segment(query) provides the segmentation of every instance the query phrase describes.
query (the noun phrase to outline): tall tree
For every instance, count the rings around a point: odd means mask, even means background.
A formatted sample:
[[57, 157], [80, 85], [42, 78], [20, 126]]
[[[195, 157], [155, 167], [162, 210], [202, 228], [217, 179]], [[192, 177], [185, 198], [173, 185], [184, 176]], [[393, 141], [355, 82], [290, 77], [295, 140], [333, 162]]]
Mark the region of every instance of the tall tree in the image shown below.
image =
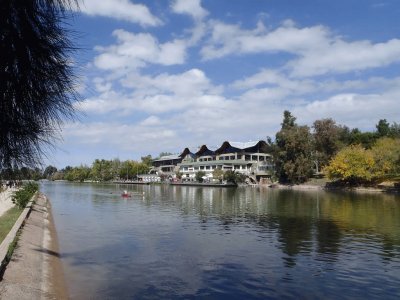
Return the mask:
[[380, 137], [384, 137], [389, 135], [390, 133], [390, 124], [388, 123], [386, 119], [381, 119], [376, 126], [378, 136]]
[[151, 167], [152, 163], [153, 160], [151, 155], [149, 153], [149, 155], [142, 157], [141, 158], [142, 163], [146, 164], [147, 166]]
[[74, 88], [74, 78], [72, 70], [70, 55], [72, 48], [63, 21], [66, 16], [66, 8], [75, 0], [28, 0], [22, 1], [7, 0], [1, 1], [0, 10], [0, 138], [0, 169], [12, 166], [28, 165], [33, 166], [39, 163], [45, 151], [43, 147], [51, 144], [61, 123], [65, 117], [74, 117], [73, 103], [77, 98]]
[[276, 135], [276, 143], [275, 158], [277, 175], [281, 182], [292, 183], [300, 183], [304, 182], [312, 175], [313, 163], [311, 153], [312, 155], [312, 136], [308, 126], [298, 126], [295, 122], [296, 118], [288, 111], [285, 111], [281, 130]]
[[57, 168], [53, 166], [49, 165], [50, 166], [47, 166], [43, 173], [43, 177], [45, 178], [50, 179], [52, 178], [53, 174], [57, 172]]
[[339, 144], [340, 127], [336, 125], [335, 121], [331, 118], [325, 119], [317, 120], [313, 123], [314, 135], [314, 143], [315, 151], [314, 156], [318, 170], [324, 167], [339, 149]]

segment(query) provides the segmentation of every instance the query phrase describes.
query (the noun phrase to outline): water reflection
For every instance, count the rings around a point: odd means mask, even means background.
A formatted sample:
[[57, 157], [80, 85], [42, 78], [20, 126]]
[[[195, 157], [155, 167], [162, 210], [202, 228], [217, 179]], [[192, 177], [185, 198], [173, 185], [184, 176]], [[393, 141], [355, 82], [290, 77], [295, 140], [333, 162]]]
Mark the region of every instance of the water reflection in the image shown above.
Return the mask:
[[[379, 298], [394, 299], [400, 296], [397, 284], [400, 279], [400, 198], [394, 195], [311, 192], [249, 188], [212, 188], [165, 186], [132, 186], [47, 183], [41, 187], [51, 200], [62, 253], [72, 298], [83, 299], [88, 297], [130, 299], [180, 299], [201, 298], [214, 299], [309, 298]], [[125, 199], [120, 197], [120, 191], [128, 188], [133, 198]]]

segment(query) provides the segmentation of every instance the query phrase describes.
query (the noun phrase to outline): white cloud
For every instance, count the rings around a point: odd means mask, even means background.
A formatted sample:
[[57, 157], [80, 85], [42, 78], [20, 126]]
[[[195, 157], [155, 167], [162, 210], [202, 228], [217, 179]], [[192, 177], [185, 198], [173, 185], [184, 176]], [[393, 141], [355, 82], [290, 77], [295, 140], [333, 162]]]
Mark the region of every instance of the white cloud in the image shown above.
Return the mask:
[[181, 96], [188, 96], [197, 95], [213, 89], [210, 81], [204, 73], [204, 72], [198, 69], [192, 69], [182, 73], [173, 75], [165, 73], [153, 77], [147, 76], [142, 76], [138, 74], [131, 74], [121, 81], [125, 87], [135, 88], [135, 89], [148, 91], [154, 90], [158, 93], [172, 93]]
[[254, 30], [244, 30], [239, 26], [216, 21], [210, 23], [212, 30], [211, 36], [201, 51], [203, 59], [208, 60], [234, 54], [265, 53], [285, 52], [296, 56], [283, 67], [293, 76], [298, 77], [315, 76], [330, 73], [342, 73], [386, 66], [400, 60], [400, 39], [392, 39], [386, 42], [376, 43], [367, 40], [348, 42], [341, 37], [333, 35], [329, 29], [320, 25], [311, 27], [297, 28], [292, 21], [288, 20], [275, 30], [268, 31], [260, 21]]
[[210, 39], [206, 45], [202, 48], [201, 53], [204, 59], [213, 59], [232, 54], [255, 53], [281, 51], [292, 53], [301, 53], [310, 48], [315, 48], [325, 41], [326, 37], [329, 33], [325, 27], [321, 26], [308, 27], [299, 29], [292, 26], [293, 22], [287, 22], [282, 26], [273, 31], [267, 31], [262, 22], [258, 22], [257, 27], [252, 30], [243, 30], [237, 25], [232, 25], [217, 21], [209, 23], [212, 28], [212, 34]]
[[396, 120], [400, 114], [400, 107], [397, 102], [400, 96], [400, 89], [397, 87], [384, 91], [380, 93], [368, 94], [355, 93], [339, 94], [330, 97], [326, 99], [312, 101], [306, 105], [297, 107], [293, 110], [295, 115], [303, 122], [308, 122], [310, 125], [314, 120], [324, 118], [330, 117], [334, 119], [339, 123], [352, 127], [367, 128], [371, 128], [373, 124], [376, 124], [379, 119], [385, 118], [388, 120]]
[[141, 122], [140, 125], [147, 126], [154, 126], [161, 125], [162, 123], [160, 119], [156, 116], [152, 115], [153, 116], [150, 116]]
[[176, 134], [173, 129], [160, 127], [149, 126], [145, 124], [136, 124], [128, 125], [115, 122], [116, 123], [105, 122], [95, 122], [93, 123], [69, 123], [64, 128], [64, 135], [66, 139], [70, 139], [79, 144], [92, 145], [107, 144], [107, 147], [116, 147], [114, 149], [142, 151], [144, 153], [148, 152], [150, 145], [157, 143], [163, 144], [166, 139], [171, 139], [175, 138]]
[[233, 88], [240, 89], [246, 89], [258, 87], [263, 86], [274, 87], [278, 87], [286, 92], [286, 94], [303, 94], [313, 92], [317, 86], [317, 84], [315, 81], [308, 79], [298, 80], [300, 79], [292, 79], [287, 75], [276, 70], [264, 69], [259, 72], [253, 75], [248, 77], [241, 80], [236, 80], [232, 85]]
[[386, 66], [392, 63], [400, 61], [400, 39], [393, 39], [383, 43], [378, 43], [374, 44], [369, 41], [346, 42], [339, 39], [327, 41], [318, 48], [310, 48], [297, 60], [292, 61], [288, 64], [293, 70], [292, 74], [295, 76], [312, 76], [324, 74], [331, 72], [343, 73], [353, 71]]
[[[112, 112], [119, 114], [127, 114], [136, 111], [144, 111], [148, 113], [154, 113], [158, 114], [167, 112], [184, 110], [189, 107], [195, 107], [209, 105], [211, 109], [216, 103], [209, 99], [217, 100], [221, 89], [213, 86], [203, 71], [196, 69], [192, 69], [185, 72], [173, 75], [165, 73], [153, 77], [149, 76], [144, 76], [134, 73], [126, 76], [121, 82], [124, 87], [134, 90], [129, 91], [117, 91], [106, 89], [109, 85], [98, 79], [94, 80], [100, 88], [105, 90], [97, 96], [88, 98], [81, 102], [76, 104], [78, 109], [87, 113], [104, 114]], [[205, 95], [209, 95], [209, 98], [201, 98]]]
[[191, 16], [196, 20], [200, 20], [204, 18], [208, 13], [201, 5], [200, 0], [175, 0], [171, 5], [173, 12], [180, 14], [186, 14]]
[[95, 49], [100, 53], [94, 60], [95, 67], [106, 70], [133, 69], [143, 67], [148, 63], [159, 64], [168, 66], [169, 65], [180, 64], [184, 63], [186, 55], [186, 45], [182, 40], [176, 39], [170, 42], [160, 44], [156, 38], [150, 34], [146, 33], [139, 33], [137, 34], [126, 31], [122, 29], [118, 29], [113, 32], [113, 36], [117, 37], [117, 43], [107, 47], [96, 47]]
[[91, 16], [99, 16], [108, 17], [135, 23], [138, 23], [143, 26], [154, 26], [161, 25], [161, 21], [156, 17], [152, 14], [146, 6], [142, 4], [135, 4], [128, 0], [103, 0], [99, 1], [95, 0], [83, 0], [79, 2], [79, 7], [75, 6], [72, 8], [75, 10]]

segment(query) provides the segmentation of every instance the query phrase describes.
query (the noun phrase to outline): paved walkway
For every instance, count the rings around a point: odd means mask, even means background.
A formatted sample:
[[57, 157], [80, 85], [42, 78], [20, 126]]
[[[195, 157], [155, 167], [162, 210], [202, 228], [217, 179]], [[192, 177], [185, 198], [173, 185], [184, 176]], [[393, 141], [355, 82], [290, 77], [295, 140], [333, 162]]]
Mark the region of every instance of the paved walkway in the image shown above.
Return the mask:
[[0, 299], [16, 299], [20, 300], [27, 299], [31, 300], [38, 299], [66, 299], [65, 294], [59, 292], [57, 276], [59, 279], [60, 277], [55, 270], [54, 266], [57, 261], [60, 266], [57, 250], [51, 240], [53, 223], [51, 217], [49, 204], [45, 196], [40, 195], [29, 216], [26, 221], [19, 239], [17, 247], [4, 273], [3, 279], [0, 283]]

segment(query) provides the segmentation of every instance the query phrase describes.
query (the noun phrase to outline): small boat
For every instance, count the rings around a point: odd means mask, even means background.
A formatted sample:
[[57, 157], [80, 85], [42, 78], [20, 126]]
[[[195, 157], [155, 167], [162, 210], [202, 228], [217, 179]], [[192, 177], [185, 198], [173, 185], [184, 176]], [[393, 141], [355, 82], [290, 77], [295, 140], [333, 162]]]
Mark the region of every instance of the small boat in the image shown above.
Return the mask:
[[120, 195], [123, 197], [131, 197], [131, 196], [126, 190]]

